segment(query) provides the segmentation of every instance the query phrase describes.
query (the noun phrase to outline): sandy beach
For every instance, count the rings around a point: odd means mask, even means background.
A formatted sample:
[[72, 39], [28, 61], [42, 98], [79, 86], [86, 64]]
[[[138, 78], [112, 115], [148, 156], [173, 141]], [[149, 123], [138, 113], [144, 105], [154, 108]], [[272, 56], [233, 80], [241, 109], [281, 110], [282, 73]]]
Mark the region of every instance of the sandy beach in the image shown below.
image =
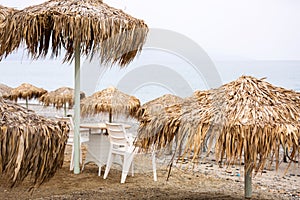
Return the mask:
[[[0, 200], [113, 200], [118, 199], [139, 200], [143, 199], [180, 200], [212, 199], [233, 200], [243, 199], [264, 200], [300, 200], [300, 36], [299, 31], [300, 1], [148, 1], [72, 0], [1, 0], [0, 5], [0, 122]], [[23, 107], [6, 103], [13, 100]]]
[[[75, 175], [69, 168], [71, 152], [71, 147], [67, 146], [65, 153], [65, 159], [62, 169], [58, 170], [51, 180], [32, 190], [29, 179], [14, 188], [9, 188], [5, 180], [1, 179], [0, 194], [0, 199], [243, 199], [244, 195], [243, 165], [237, 165], [229, 167], [224, 166], [220, 167], [215, 161], [213, 155], [210, 156], [193, 166], [186, 163], [174, 163], [169, 179], [167, 181], [168, 169], [167, 165], [169, 156], [165, 155], [158, 156], [157, 161], [158, 182], [154, 182], [151, 170], [139, 170], [139, 167], [148, 166], [149, 159], [140, 155], [135, 158], [136, 168], [135, 176], [128, 175], [125, 184], [120, 184], [121, 173], [116, 166], [111, 170], [107, 179], [103, 180], [104, 166], [102, 169], [102, 173], [100, 177], [98, 175], [98, 167], [92, 163], [87, 164], [81, 173]], [[300, 199], [300, 168], [299, 164], [293, 164], [285, 174], [284, 172], [288, 164], [281, 162], [278, 172], [273, 165], [256, 175], [253, 179], [253, 199]], [[50, 108], [44, 108], [40, 106], [30, 106], [38, 113], [50, 117], [57, 115], [61, 115], [63, 111]], [[87, 148], [83, 146], [82, 148], [84, 156]], [[85, 121], [95, 121], [95, 118], [82, 120]], [[137, 127], [133, 123], [133, 129]]]

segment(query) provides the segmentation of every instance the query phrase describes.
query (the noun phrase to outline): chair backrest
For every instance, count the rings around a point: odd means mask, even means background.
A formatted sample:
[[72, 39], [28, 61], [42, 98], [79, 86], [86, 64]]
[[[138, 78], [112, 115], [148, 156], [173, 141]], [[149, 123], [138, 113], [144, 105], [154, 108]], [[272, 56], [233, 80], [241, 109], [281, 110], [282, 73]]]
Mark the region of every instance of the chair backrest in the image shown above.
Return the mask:
[[106, 122], [106, 125], [110, 140], [111, 144], [116, 145], [122, 145], [126, 146], [131, 145], [127, 137], [126, 136], [126, 132], [124, 126], [122, 124], [114, 123], [110, 123]]

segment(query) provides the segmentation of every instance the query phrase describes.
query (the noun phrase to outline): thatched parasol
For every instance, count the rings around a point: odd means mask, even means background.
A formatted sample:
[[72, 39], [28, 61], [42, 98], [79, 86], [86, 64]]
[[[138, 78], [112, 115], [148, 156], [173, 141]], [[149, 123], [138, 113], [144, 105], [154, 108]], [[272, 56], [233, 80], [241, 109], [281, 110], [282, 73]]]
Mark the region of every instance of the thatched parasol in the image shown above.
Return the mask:
[[[44, 106], [48, 106], [52, 104], [56, 109], [59, 109], [64, 108], [64, 113], [66, 117], [66, 113], [67, 105], [70, 110], [73, 107], [74, 103], [74, 89], [67, 87], [62, 87], [53, 91], [43, 94], [39, 99], [43, 104]], [[81, 91], [80, 95], [80, 99], [82, 99], [85, 97], [85, 93]]]
[[128, 116], [136, 117], [136, 113], [138, 109], [140, 106], [140, 100], [135, 97], [124, 93], [113, 87], [110, 87], [95, 93], [92, 95], [86, 98], [81, 101], [81, 112], [82, 116], [86, 116], [93, 115], [97, 114], [101, 112], [105, 112], [109, 113], [109, 122], [112, 122], [112, 115], [115, 114], [125, 114]]
[[26, 107], [28, 110], [28, 100], [32, 99], [36, 99], [43, 95], [44, 94], [48, 92], [42, 88], [39, 88], [28, 83], [24, 83], [19, 86], [11, 90], [9, 95], [6, 97], [11, 100], [16, 101], [20, 98], [21, 99], [25, 99], [26, 101]]
[[64, 124], [37, 115], [32, 111], [28, 111], [23, 107], [13, 103], [6, 101], [0, 97], [0, 160], [0, 174], [4, 175], [11, 182], [11, 186], [13, 186], [20, 182], [29, 175], [33, 180], [33, 185], [38, 185], [51, 178], [59, 168], [61, 168], [63, 163], [65, 146], [67, 141], [69, 127]]
[[[211, 134], [216, 141], [215, 147], [216, 161], [222, 161], [225, 155], [228, 164], [239, 162], [244, 158], [245, 166], [245, 197], [251, 197], [252, 190], [251, 183], [252, 171], [258, 172], [263, 170], [266, 165], [268, 160], [271, 162], [275, 160], [277, 169], [279, 164], [280, 148], [288, 148], [291, 153], [291, 157], [293, 160], [300, 151], [299, 143], [300, 135], [300, 125], [299, 120], [300, 106], [300, 94], [293, 91], [271, 85], [262, 79], [258, 79], [247, 76], [242, 76], [237, 80], [224, 85], [220, 88], [208, 91], [200, 101], [200, 107], [188, 110], [178, 109], [181, 113], [172, 118], [163, 121], [159, 118], [152, 119], [150, 123], [144, 125], [140, 130], [140, 134], [146, 134], [150, 135], [150, 131], [155, 131], [155, 128], [148, 128], [148, 125], [159, 127], [157, 133], [161, 135], [168, 135], [172, 130], [176, 130], [172, 134], [176, 134], [180, 137], [179, 141], [184, 141], [185, 149], [181, 155], [195, 159], [199, 157], [203, 145], [206, 137]], [[154, 140], [148, 140], [151, 144], [160, 141]]]
[[142, 119], [147, 118], [152, 115], [156, 115], [160, 113], [161, 113], [162, 109], [168, 106], [169, 106], [182, 102], [183, 99], [181, 97], [174, 95], [170, 94], [166, 94], [162, 96], [152, 100], [145, 103], [138, 109], [137, 116], [140, 120], [144, 120]]
[[0, 59], [6, 56], [19, 47], [21, 43], [25, 43], [29, 54], [31, 55], [33, 59], [46, 56], [51, 45], [52, 56], [56, 57], [60, 54], [62, 46], [66, 50], [64, 60], [71, 62], [75, 57], [75, 84], [74, 133], [74, 146], [75, 150], [74, 169], [74, 173], [79, 173], [79, 135], [80, 113], [80, 54], [90, 57], [98, 54], [101, 64], [117, 64], [124, 66], [134, 59], [137, 53], [140, 52], [145, 41], [148, 31], [147, 25], [141, 20], [134, 18], [120, 10], [110, 7], [101, 0], [50, 0], [46, 2], [35, 6], [28, 7], [6, 18], [3, 37], [0, 38]]
[[4, 98], [8, 96], [10, 93], [10, 92], [13, 88], [10, 87], [4, 84], [1, 84], [0, 82], [0, 97], [4, 97]]
[[22, 10], [15, 12], [6, 19], [7, 24], [4, 28], [5, 33], [1, 43], [3, 46], [0, 52], [1, 57], [6, 56], [18, 48], [21, 43], [25, 42], [29, 53], [34, 59], [47, 54], [51, 43], [52, 47], [52, 56], [57, 56], [60, 52], [63, 46], [66, 51], [64, 61], [71, 61], [75, 56], [75, 49], [79, 44], [80, 53], [89, 56], [93, 56], [97, 51], [102, 64], [118, 63], [119, 65], [123, 66], [129, 63], [141, 49], [146, 37], [148, 30], [147, 25], [141, 20], [132, 17], [121, 10], [113, 8], [102, 2], [102, 0], [70, 0], [66, 1], [56, 0], [50, 0], [46, 2], [38, 5], [28, 7]]

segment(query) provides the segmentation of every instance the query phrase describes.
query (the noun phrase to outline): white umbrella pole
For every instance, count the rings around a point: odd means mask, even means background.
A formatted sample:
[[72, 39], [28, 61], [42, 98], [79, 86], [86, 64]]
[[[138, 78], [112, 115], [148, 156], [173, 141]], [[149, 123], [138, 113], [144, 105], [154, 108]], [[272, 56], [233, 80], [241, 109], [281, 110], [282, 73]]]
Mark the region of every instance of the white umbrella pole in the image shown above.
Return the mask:
[[79, 174], [80, 172], [80, 168], [79, 164], [80, 160], [80, 115], [80, 49], [79, 45], [76, 45], [75, 52], [75, 81], [74, 100], [75, 104], [74, 109], [74, 145], [74, 174]]

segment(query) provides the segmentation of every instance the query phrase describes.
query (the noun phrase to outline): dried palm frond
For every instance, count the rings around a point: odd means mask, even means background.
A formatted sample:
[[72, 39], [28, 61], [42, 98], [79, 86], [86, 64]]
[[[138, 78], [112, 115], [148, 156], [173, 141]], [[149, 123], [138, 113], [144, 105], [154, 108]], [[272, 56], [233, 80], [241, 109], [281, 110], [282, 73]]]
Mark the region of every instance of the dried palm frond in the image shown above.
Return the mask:
[[67, 141], [69, 127], [65, 124], [48, 119], [37, 115], [32, 111], [28, 111], [22, 107], [16, 104], [8, 102], [0, 98], [0, 150], [0, 174], [8, 179], [12, 187], [23, 181], [29, 174], [32, 180], [33, 178], [33, 185], [37, 186], [50, 179], [55, 173], [57, 169], [61, 168], [63, 163], [65, 146]]
[[170, 94], [166, 94], [162, 96], [145, 103], [145, 104], [142, 105], [137, 112], [137, 118], [139, 118], [139, 120], [143, 121], [143, 118], [148, 118], [150, 114], [151, 115], [156, 115], [160, 113], [163, 108], [169, 106], [179, 103], [183, 100], [181, 97], [174, 95]]
[[124, 114], [129, 116], [136, 117], [136, 113], [138, 109], [140, 106], [140, 100], [135, 97], [124, 93], [113, 87], [108, 88], [95, 93], [92, 95], [81, 100], [81, 115], [84, 116], [90, 116], [95, 115], [101, 112], [106, 112], [112, 114]]
[[101, 64], [112, 64], [117, 63], [121, 66], [128, 64], [142, 48], [148, 32], [148, 28], [144, 21], [132, 17], [121, 10], [113, 8], [102, 2], [102, 0], [70, 0], [66, 1], [56, 0], [50, 0], [46, 2], [38, 5], [28, 7], [22, 10], [17, 11], [5, 18], [0, 53], [0, 58], [5, 57], [19, 47], [21, 43], [25, 43], [29, 54], [35, 59], [41, 56], [46, 56], [51, 45], [52, 56], [57, 57], [61, 52], [62, 46], [66, 51], [63, 61], [71, 62], [75, 55], [75, 48], [79, 46], [81, 54], [91, 57], [98, 52]]

